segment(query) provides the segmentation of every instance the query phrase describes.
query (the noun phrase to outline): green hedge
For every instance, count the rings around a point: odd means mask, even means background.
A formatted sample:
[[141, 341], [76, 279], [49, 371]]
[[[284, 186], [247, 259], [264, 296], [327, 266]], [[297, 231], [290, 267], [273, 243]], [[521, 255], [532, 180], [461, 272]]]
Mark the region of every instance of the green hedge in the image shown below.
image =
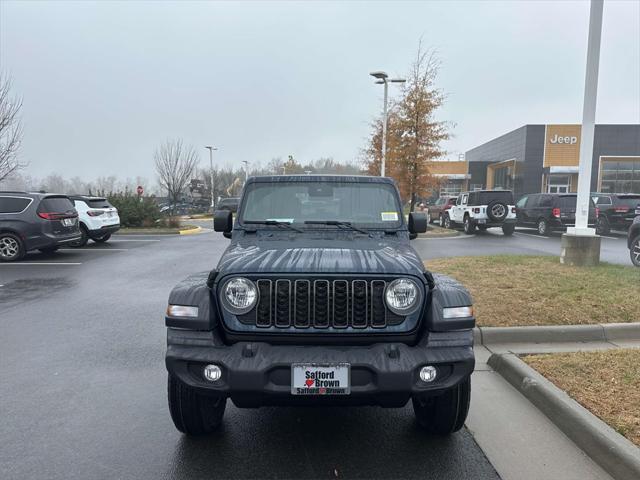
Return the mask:
[[157, 205], [154, 200], [150, 198], [140, 197], [134, 194], [126, 192], [126, 193], [113, 194], [108, 197], [109, 202], [118, 210], [121, 226], [126, 227], [144, 227], [146, 228], [158, 226], [160, 220], [162, 216]]

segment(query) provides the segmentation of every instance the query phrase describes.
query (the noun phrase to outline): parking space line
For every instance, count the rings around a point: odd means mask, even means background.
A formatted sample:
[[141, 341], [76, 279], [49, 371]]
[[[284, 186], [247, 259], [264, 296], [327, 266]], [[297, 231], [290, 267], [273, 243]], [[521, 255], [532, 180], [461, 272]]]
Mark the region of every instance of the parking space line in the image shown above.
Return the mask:
[[56, 265], [71, 266], [82, 265], [82, 262], [4, 262], [0, 264], [0, 266], [11, 266], [32, 265]]
[[92, 252], [111, 251], [115, 252], [116, 251], [129, 251], [129, 249], [121, 248], [90, 248], [86, 249], [66, 248], [62, 248], [64, 249], [60, 249], [57, 251], [64, 252]]
[[557, 237], [545, 236], [544, 236], [536, 234], [532, 234], [520, 232], [515, 232], [515, 235], [522, 235], [540, 239], [550, 239], [555, 238]]
[[110, 240], [110, 243], [114, 243], [131, 242], [159, 242], [162, 240], [152, 239], [126, 239], [121, 240]]

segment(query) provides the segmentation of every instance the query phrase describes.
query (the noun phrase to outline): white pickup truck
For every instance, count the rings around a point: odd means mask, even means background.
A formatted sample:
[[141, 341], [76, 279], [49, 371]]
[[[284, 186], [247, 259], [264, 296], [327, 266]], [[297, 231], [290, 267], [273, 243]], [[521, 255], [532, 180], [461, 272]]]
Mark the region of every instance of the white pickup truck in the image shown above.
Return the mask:
[[459, 195], [456, 204], [445, 213], [444, 220], [444, 228], [455, 228], [462, 225], [466, 234], [473, 234], [478, 227], [482, 232], [490, 227], [502, 227], [504, 235], [510, 236], [514, 233], [516, 221], [516, 212], [512, 192], [508, 190], [481, 190], [470, 192], [464, 192]]

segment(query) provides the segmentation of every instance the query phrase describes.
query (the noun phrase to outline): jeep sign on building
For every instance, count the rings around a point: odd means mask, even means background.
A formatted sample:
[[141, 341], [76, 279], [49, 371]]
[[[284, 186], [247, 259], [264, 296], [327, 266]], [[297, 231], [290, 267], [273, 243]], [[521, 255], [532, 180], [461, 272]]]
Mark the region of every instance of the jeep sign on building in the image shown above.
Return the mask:
[[[529, 193], [554, 193], [575, 192], [577, 188], [581, 133], [581, 125], [526, 125], [465, 152], [468, 165], [469, 184], [475, 188], [495, 189], [500, 188], [513, 190], [516, 198]], [[591, 190], [595, 192], [640, 193], [640, 125], [595, 125]]]

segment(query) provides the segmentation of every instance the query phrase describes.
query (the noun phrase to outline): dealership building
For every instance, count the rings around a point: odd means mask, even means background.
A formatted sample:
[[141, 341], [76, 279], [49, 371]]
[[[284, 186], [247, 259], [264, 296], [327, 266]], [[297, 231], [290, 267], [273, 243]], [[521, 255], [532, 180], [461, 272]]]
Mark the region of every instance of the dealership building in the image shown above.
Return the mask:
[[[432, 173], [443, 178], [441, 194], [456, 194], [463, 190], [488, 189], [512, 189], [516, 197], [531, 193], [556, 193], [575, 192], [577, 188], [581, 130], [581, 125], [526, 125], [489, 141], [466, 152], [464, 162], [433, 162], [437, 167], [432, 169]], [[640, 193], [640, 124], [627, 125], [595, 125], [591, 191], [626, 193]]]

